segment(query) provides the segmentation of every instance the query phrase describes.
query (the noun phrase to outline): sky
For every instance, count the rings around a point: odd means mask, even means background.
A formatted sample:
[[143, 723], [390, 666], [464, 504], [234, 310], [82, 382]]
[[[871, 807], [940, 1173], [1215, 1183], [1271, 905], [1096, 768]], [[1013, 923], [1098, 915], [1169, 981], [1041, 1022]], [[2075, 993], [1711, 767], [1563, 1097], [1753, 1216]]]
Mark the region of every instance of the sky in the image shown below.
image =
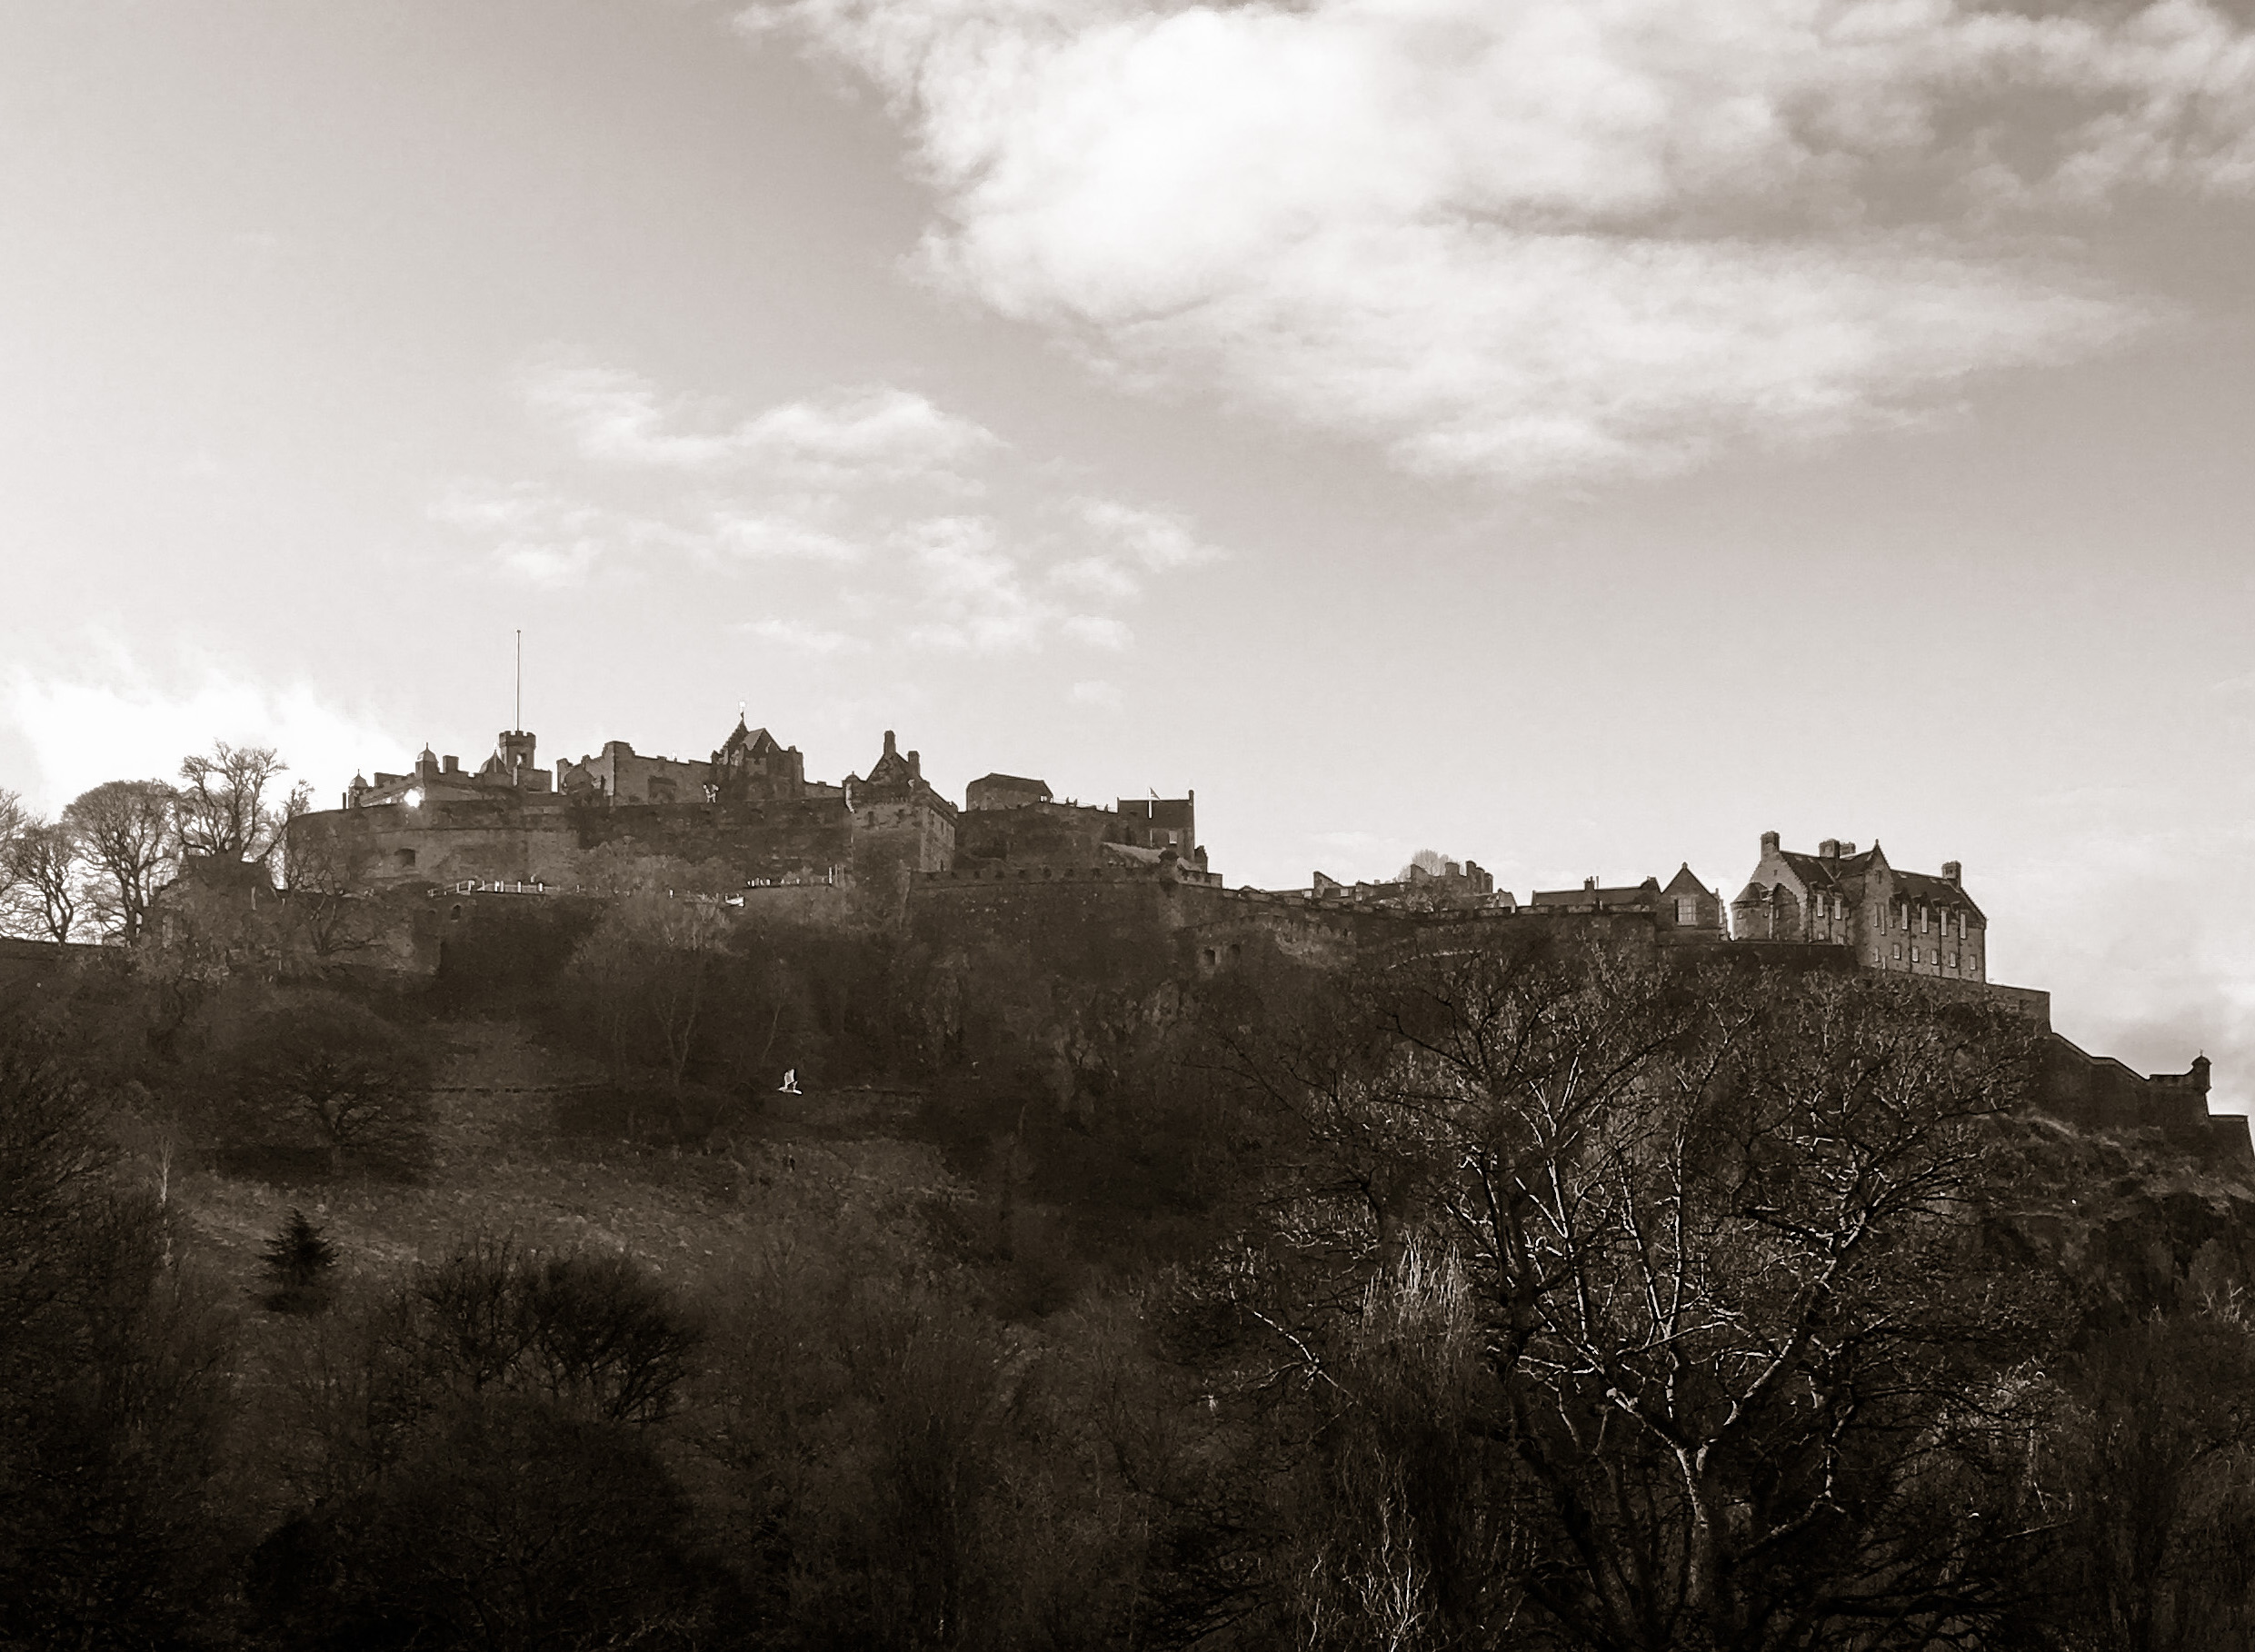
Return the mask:
[[474, 763], [514, 719], [514, 638], [524, 632], [523, 717], [547, 763], [624, 738], [640, 751], [703, 757], [746, 710], [828, 779], [866, 771], [892, 728], [944, 791], [998, 769], [1088, 801], [1194, 790], [1211, 862], [1234, 885], [1385, 876], [1422, 847], [1476, 860], [1516, 892], [1693, 871], [1731, 896], [1766, 831], [1881, 842], [1899, 867], [1956, 861], [1990, 920], [1992, 977], [2050, 990], [2060, 1030], [2147, 1071], [2212, 1057], [2221, 1106], [2255, 1102], [2255, 11], [2241, 4], [1968, 5], [1951, 0], [1304, 0], [1290, 5], [1065, 0], [0, 0], [0, 783], [47, 811], [104, 779], [165, 774], [214, 739], [273, 743], [323, 797], [429, 744]]

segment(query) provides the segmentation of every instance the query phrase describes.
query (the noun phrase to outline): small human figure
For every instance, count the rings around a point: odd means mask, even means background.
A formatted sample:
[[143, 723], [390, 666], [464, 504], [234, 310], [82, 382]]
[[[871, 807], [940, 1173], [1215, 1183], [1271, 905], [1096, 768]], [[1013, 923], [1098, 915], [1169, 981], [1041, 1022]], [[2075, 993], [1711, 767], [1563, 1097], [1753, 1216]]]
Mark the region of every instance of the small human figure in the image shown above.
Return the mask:
[[794, 1068], [786, 1070], [782, 1083], [779, 1087], [779, 1093], [783, 1093], [795, 1095], [803, 1094], [797, 1083]]

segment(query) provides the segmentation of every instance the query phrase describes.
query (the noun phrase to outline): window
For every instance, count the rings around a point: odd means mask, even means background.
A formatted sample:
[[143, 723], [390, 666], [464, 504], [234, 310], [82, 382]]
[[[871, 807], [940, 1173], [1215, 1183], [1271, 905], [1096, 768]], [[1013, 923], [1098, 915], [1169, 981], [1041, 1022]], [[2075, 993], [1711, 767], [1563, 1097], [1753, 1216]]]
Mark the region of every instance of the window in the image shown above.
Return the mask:
[[1676, 922], [1681, 926], [1694, 925], [1697, 921], [1697, 902], [1695, 899], [1681, 897], [1676, 900]]
[[1902, 943], [1897, 942], [1892, 945], [1892, 957], [1894, 960], [1901, 960], [1902, 954]]
[[1911, 947], [1910, 961], [1915, 967], [1920, 961], [1920, 950], [1915, 944]]

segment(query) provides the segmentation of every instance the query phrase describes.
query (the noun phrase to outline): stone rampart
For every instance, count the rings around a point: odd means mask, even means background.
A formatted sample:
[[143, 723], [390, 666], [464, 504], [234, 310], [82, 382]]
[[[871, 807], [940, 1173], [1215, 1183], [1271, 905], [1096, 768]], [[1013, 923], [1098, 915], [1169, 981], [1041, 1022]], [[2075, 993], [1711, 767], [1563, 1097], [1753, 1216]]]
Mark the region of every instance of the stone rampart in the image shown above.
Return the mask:
[[917, 801], [878, 801], [850, 809], [842, 797], [612, 806], [594, 800], [503, 793], [412, 806], [399, 802], [303, 815], [290, 824], [289, 858], [293, 867], [321, 868], [326, 881], [350, 888], [485, 881], [609, 886], [637, 859], [663, 859], [719, 868], [724, 883], [804, 881], [842, 873], [885, 885], [903, 872], [944, 868], [953, 858], [954, 822], [950, 816]]

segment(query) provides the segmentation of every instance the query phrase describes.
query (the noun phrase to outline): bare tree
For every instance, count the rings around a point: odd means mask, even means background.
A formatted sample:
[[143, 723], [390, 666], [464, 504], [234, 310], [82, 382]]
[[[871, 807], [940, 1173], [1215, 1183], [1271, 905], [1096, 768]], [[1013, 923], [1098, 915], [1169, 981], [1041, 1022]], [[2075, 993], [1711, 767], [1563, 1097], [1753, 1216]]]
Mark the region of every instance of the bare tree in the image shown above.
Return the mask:
[[[1536, 940], [1376, 970], [1265, 1051], [1239, 1036], [1233, 1060], [1292, 1126], [1282, 1160], [1272, 1275], [1248, 1274], [1233, 1298], [1316, 1394], [1361, 1417], [1387, 1411], [1354, 1350], [1378, 1346], [1397, 1372], [1423, 1324], [1439, 1339], [1421, 1359], [1470, 1388], [1459, 1455], [1492, 1448], [1492, 1492], [1470, 1506], [1510, 1509], [1520, 1567], [1510, 1592], [1565, 1646], [1613, 1648], [1929, 1646], [1988, 1610], [1998, 1511], [2017, 1480], [1996, 1440], [2033, 1432], [1998, 1378], [2012, 1281], [1981, 1273], [1970, 1249], [1988, 1119], [2020, 1100], [2032, 1060], [2025, 1027], [1875, 981], [1683, 974], [1558, 955]], [[1457, 1557], [1481, 1548], [1444, 1503], [1420, 1500], [1439, 1480], [1413, 1474], [1368, 1505], [1382, 1518], [1356, 1540], [1394, 1588], [1393, 1619], [1435, 1611], [1455, 1620], [1435, 1644], [1492, 1634], [1497, 1598]]]
[[151, 901], [175, 860], [175, 794], [169, 786], [156, 781], [115, 781], [98, 785], [77, 798], [65, 810], [61, 820], [75, 832], [95, 872], [89, 892], [94, 916], [111, 932], [129, 945], [140, 937]]
[[0, 787], [0, 895], [9, 887], [14, 847], [24, 832], [33, 822], [33, 817], [25, 808], [18, 794], [11, 790]]
[[[576, 950], [567, 969], [566, 981], [584, 998], [587, 1010], [603, 1031], [616, 1082], [623, 1076], [630, 1040], [636, 1030], [653, 1036], [677, 1097], [685, 1078], [728, 932], [726, 910], [712, 897], [693, 893], [688, 882], [695, 871], [657, 862], [641, 871], [646, 887], [620, 898]], [[676, 871], [684, 881], [668, 888], [653, 881]]]
[[6, 893], [7, 908], [14, 928], [62, 945], [69, 940], [86, 902], [85, 861], [77, 836], [65, 822], [46, 823], [33, 821], [18, 833], [7, 857], [11, 874], [4, 881], [11, 885]]
[[235, 747], [221, 740], [208, 755], [194, 754], [182, 761], [177, 804], [177, 827], [180, 848], [185, 852], [228, 860], [256, 860], [274, 846], [284, 822], [284, 813], [266, 801], [266, 792], [287, 768], [272, 747]]
[[288, 933], [321, 960], [369, 947], [375, 939], [375, 929], [365, 897], [369, 851], [364, 841], [324, 820], [297, 824], [301, 788], [294, 790], [285, 811], [284, 870], [287, 882], [283, 921]]
[[413, 1165], [423, 1150], [429, 1109], [428, 1062], [408, 1040], [381, 1018], [345, 998], [308, 991], [295, 995], [248, 1021], [230, 1042], [222, 1070], [242, 1099], [273, 1121], [310, 1134], [326, 1153], [332, 1174], [341, 1172], [348, 1157], [397, 1166]]

